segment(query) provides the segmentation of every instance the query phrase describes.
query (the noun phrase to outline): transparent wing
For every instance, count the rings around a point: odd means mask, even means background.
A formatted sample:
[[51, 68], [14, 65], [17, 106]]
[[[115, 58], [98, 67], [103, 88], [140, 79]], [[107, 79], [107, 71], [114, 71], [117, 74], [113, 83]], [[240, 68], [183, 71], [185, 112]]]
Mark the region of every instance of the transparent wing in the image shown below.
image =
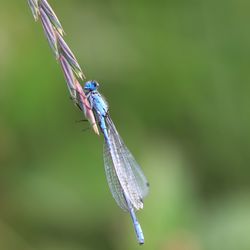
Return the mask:
[[104, 144], [103, 154], [105, 171], [106, 172], [106, 176], [108, 183], [110, 189], [113, 197], [116, 201], [117, 203], [123, 210], [128, 211], [128, 208], [127, 203], [124, 197], [122, 188], [121, 186], [115, 170], [114, 163], [113, 163], [109, 148], [106, 142]]
[[120, 183], [122, 189], [126, 194], [130, 200], [134, 208], [138, 210], [138, 209], [143, 208], [143, 198], [147, 195], [149, 188], [148, 182], [141, 169], [119, 135], [112, 121], [107, 115], [106, 122], [108, 133], [110, 148], [107, 145], [107, 149], [110, 151], [111, 160], [113, 163], [117, 177]]
[[128, 149], [124, 143], [123, 146], [121, 149], [123, 151], [123, 155], [126, 155], [128, 161], [137, 183], [142, 199], [146, 197], [149, 191], [149, 183], [144, 174], [141, 168], [134, 158], [130, 151]]

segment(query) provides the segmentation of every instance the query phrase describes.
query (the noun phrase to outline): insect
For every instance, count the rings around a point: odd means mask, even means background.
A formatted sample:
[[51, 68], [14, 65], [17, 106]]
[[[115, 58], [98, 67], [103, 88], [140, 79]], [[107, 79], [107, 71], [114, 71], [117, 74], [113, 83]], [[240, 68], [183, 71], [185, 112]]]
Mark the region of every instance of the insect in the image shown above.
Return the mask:
[[76, 58], [66, 43], [63, 38], [64, 34], [62, 26], [53, 10], [46, 0], [28, 0], [28, 2], [35, 20], [41, 19], [45, 34], [54, 53], [62, 68], [71, 97], [74, 102], [84, 114], [87, 119], [90, 123], [95, 133], [99, 136], [99, 131], [96, 122], [98, 123], [100, 129], [104, 136], [104, 149], [103, 153], [105, 170], [109, 187], [114, 198], [119, 206], [124, 210], [130, 213], [139, 244], [144, 244], [144, 236], [140, 225], [135, 214], [136, 211], [143, 208], [143, 199], [148, 194], [149, 184], [140, 167], [124, 143], [117, 131], [115, 126], [110, 117], [108, 105], [103, 97], [98, 91], [99, 84], [95, 81], [87, 81], [83, 89], [78, 80], [83, 80], [85, 77]]
[[148, 194], [149, 188], [149, 184], [140, 167], [124, 143], [110, 117], [108, 105], [104, 98], [98, 91], [99, 84], [95, 81], [92, 80], [85, 83], [84, 90], [94, 114], [100, 129], [104, 136], [104, 145], [103, 154], [105, 171], [109, 187], [114, 198], [119, 206], [124, 210], [130, 213], [130, 214], [139, 244], [144, 244], [144, 236], [140, 225], [136, 217], [135, 211], [143, 208], [143, 199]]

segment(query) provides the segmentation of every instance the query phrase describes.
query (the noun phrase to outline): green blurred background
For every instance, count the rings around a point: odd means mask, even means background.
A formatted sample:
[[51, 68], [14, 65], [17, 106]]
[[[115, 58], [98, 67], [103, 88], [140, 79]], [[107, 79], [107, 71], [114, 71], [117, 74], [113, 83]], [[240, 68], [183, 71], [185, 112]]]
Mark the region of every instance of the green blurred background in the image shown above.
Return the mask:
[[97, 79], [101, 84], [101, 91], [110, 103], [111, 115], [120, 133], [142, 167], [151, 184], [150, 194], [145, 201], [145, 209], [138, 214], [147, 241], [142, 248], [137, 245], [129, 215], [120, 210], [111, 196], [105, 178], [102, 156], [103, 137], [96, 137], [91, 130], [83, 131], [88, 125], [74, 122], [83, 118], [82, 114], [72, 104], [60, 67], [56, 62], [45, 38], [40, 23], [35, 23], [25, 0], [0, 0], [0, 205], [0, 250], [94, 250], [98, 249], [121, 250], [134, 249], [157, 250], [250, 250], [250, 181], [250, 153], [249, 75], [250, 55], [250, 2], [242, 0], [159, 1], [71, 0], [49, 1], [60, 19], [67, 34], [66, 40], [76, 55], [88, 79]]

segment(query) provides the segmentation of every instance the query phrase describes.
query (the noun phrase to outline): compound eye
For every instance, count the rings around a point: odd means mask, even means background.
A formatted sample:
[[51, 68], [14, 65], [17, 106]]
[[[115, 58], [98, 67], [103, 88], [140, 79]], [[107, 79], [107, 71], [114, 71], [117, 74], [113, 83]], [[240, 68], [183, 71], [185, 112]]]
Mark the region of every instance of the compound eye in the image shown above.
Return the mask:
[[99, 84], [95, 81], [92, 82], [92, 83], [95, 88], [98, 88], [99, 86]]

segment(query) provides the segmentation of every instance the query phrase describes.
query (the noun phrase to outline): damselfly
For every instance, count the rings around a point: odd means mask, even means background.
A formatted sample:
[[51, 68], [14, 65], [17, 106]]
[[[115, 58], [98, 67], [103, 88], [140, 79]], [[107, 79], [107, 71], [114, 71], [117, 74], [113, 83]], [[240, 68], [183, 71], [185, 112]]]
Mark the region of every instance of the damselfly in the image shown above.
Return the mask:
[[148, 194], [149, 184], [140, 167], [124, 143], [117, 131], [115, 126], [110, 117], [108, 104], [103, 97], [97, 90], [99, 85], [96, 81], [89, 81], [85, 83], [84, 90], [87, 95], [90, 105], [94, 113], [95, 117], [104, 136], [104, 148], [103, 152], [105, 171], [109, 187], [114, 198], [119, 206], [124, 210], [130, 213], [130, 214], [139, 244], [144, 244], [144, 236], [140, 225], [136, 217], [135, 212], [136, 211], [143, 208], [143, 198]]
[[[99, 131], [95, 121], [97, 121], [105, 139], [103, 155], [106, 175], [111, 192], [117, 203], [122, 209], [130, 213], [139, 244], [144, 244], [144, 238], [142, 230], [139, 223], [136, 218], [135, 211], [143, 208], [143, 198], [148, 194], [149, 185], [141, 169], [119, 135], [108, 113], [108, 106], [101, 94], [97, 90], [99, 84], [95, 81], [88, 81], [84, 87], [85, 93], [78, 80], [83, 80], [85, 77], [77, 60], [63, 38], [64, 32], [60, 22], [51, 7], [46, 0], [28, 0], [28, 2], [35, 20], [41, 19], [45, 34], [54, 53], [57, 59], [61, 64], [71, 97], [77, 105], [84, 113], [85, 117], [89, 120], [95, 133], [99, 135]], [[85, 91], [88, 96], [86, 98]]]

